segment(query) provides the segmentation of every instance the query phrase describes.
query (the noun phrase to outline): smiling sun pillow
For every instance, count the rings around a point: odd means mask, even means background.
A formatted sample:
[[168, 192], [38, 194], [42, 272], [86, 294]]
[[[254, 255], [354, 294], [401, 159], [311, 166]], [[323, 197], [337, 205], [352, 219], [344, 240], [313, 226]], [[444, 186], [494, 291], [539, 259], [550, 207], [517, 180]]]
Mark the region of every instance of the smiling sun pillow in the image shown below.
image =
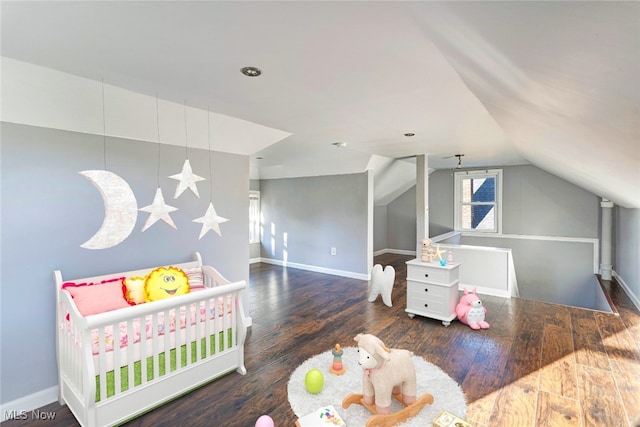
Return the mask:
[[151, 272], [146, 278], [144, 287], [145, 301], [149, 302], [189, 293], [190, 289], [188, 277], [184, 271], [175, 267], [159, 267]]

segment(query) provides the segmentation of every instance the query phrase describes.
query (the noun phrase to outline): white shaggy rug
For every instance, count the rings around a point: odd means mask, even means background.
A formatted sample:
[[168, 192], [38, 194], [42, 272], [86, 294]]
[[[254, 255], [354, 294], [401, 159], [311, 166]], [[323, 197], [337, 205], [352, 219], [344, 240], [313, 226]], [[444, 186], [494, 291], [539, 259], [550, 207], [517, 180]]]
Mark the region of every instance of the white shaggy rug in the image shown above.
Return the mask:
[[[372, 415], [367, 409], [360, 405], [353, 404], [347, 409], [342, 408], [342, 401], [345, 396], [351, 393], [362, 393], [362, 382], [363, 370], [357, 363], [357, 347], [344, 347], [342, 360], [346, 371], [341, 377], [330, 373], [329, 368], [334, 360], [331, 350], [315, 356], [307, 360], [295, 369], [290, 378], [288, 385], [288, 395], [290, 404], [294, 413], [299, 418], [313, 412], [323, 406], [333, 405], [348, 427], [363, 427]], [[407, 427], [418, 427], [431, 426], [432, 422], [442, 410], [446, 410], [464, 419], [467, 410], [466, 399], [462, 390], [456, 382], [437, 366], [430, 363], [418, 356], [414, 356], [413, 360], [416, 369], [418, 396], [428, 393], [434, 395], [434, 403], [424, 407], [416, 417], [408, 419], [402, 426]], [[304, 378], [307, 372], [314, 368], [320, 370], [324, 376], [324, 386], [321, 392], [315, 395], [306, 391]], [[403, 408], [401, 404], [393, 399], [391, 409], [392, 413]]]

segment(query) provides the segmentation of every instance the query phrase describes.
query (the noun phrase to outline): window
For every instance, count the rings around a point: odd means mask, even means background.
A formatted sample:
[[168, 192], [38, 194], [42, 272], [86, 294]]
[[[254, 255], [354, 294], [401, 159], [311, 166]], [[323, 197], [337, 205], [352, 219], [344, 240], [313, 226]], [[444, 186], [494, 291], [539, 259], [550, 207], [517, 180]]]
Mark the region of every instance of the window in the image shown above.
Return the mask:
[[501, 205], [502, 183], [502, 170], [482, 170], [476, 171], [455, 172], [454, 181], [455, 189], [454, 208], [455, 230], [491, 233], [501, 233]]
[[260, 191], [250, 191], [249, 200], [250, 238], [250, 243], [260, 243]]

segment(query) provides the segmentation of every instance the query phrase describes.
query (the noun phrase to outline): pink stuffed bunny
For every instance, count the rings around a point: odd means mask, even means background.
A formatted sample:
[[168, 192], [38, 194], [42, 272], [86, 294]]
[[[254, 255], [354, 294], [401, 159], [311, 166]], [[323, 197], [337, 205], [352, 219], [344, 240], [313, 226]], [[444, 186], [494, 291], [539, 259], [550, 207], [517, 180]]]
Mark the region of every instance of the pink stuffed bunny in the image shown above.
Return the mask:
[[486, 309], [482, 304], [481, 300], [476, 294], [476, 288], [474, 287], [471, 293], [465, 288], [464, 293], [456, 307], [455, 311], [457, 316], [460, 321], [475, 330], [482, 329], [488, 329], [490, 325], [485, 320]]

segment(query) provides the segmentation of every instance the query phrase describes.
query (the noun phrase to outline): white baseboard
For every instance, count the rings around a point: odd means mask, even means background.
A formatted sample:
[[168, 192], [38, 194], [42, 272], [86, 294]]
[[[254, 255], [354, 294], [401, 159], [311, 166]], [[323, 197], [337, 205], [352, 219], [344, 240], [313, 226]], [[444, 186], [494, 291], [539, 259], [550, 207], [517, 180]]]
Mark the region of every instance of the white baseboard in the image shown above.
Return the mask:
[[632, 292], [630, 288], [627, 283], [623, 280], [621, 276], [620, 277], [614, 269], [613, 274], [615, 278], [625, 291], [637, 309], [640, 310], [640, 298]]
[[405, 255], [416, 256], [416, 251], [414, 250], [409, 250], [393, 249], [388, 248], [380, 250], [374, 252], [373, 255], [376, 256], [388, 253], [396, 254], [401, 255]]
[[482, 295], [494, 296], [508, 299], [512, 297], [509, 291], [490, 288], [485, 287], [466, 284], [459, 283], [458, 288], [460, 291], [464, 291], [464, 289], [472, 290], [475, 286], [476, 290], [476, 293]]
[[249, 259], [249, 264], [259, 263], [263, 261], [262, 260], [259, 256], [258, 258], [253, 258]]
[[328, 268], [298, 263], [286, 262], [279, 260], [267, 258], [261, 258], [259, 262], [262, 262], [285, 267], [289, 267], [294, 268], [321, 273], [334, 275], [351, 278], [362, 280], [370, 280], [369, 273], [366, 274]]
[[58, 400], [59, 389], [58, 385], [50, 388], [37, 392], [1, 405], [0, 421], [5, 421], [11, 418], [16, 419], [24, 419], [23, 417], [27, 417], [26, 419], [32, 419], [31, 411], [35, 410]]

